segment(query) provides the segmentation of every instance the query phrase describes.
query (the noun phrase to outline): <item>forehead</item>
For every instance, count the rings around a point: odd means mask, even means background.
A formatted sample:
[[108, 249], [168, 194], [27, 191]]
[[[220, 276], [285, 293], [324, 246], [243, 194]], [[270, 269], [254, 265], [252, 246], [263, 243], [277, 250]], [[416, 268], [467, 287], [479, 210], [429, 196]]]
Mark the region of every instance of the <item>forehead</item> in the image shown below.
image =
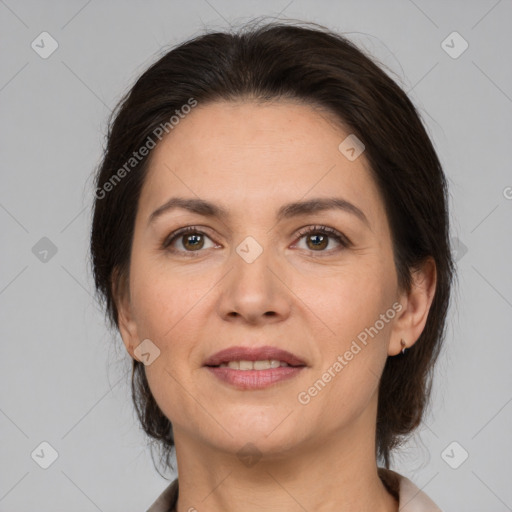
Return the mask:
[[139, 205], [145, 215], [150, 215], [149, 208], [155, 208], [166, 201], [170, 195], [183, 195], [203, 198], [235, 209], [239, 206], [261, 208], [272, 200], [275, 204], [306, 199], [308, 195], [317, 197], [339, 195], [367, 210], [367, 216], [379, 216], [382, 212], [379, 195], [363, 154], [352, 162], [340, 151], [339, 146], [350, 134], [333, 115], [310, 105], [288, 101], [276, 101], [263, 103], [245, 102], [218, 102], [196, 106], [189, 115], [184, 116], [153, 150]]

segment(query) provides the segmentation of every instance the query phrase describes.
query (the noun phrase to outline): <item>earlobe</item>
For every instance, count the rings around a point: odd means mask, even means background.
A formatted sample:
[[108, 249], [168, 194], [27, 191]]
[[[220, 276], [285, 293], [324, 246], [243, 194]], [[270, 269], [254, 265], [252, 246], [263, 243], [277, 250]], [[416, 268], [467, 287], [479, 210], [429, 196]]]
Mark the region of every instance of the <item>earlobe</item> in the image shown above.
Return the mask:
[[412, 272], [412, 280], [410, 292], [405, 292], [401, 298], [403, 309], [396, 318], [394, 323], [388, 348], [388, 354], [392, 356], [397, 355], [400, 353], [407, 354], [406, 350], [416, 343], [424, 329], [435, 293], [437, 277], [435, 261], [432, 257], [428, 257], [424, 262], [420, 268]]
[[118, 326], [122, 339], [127, 351], [133, 359], [138, 360], [134, 353], [135, 348], [139, 345], [136, 323], [133, 316], [132, 308], [128, 286], [124, 283], [124, 279], [117, 272], [113, 272], [112, 293], [116, 306], [118, 314]]
[[119, 309], [119, 328], [120, 334], [126, 349], [132, 358], [138, 360], [134, 353], [135, 348], [138, 344], [136, 333], [136, 329], [133, 325], [132, 321], [129, 320], [127, 321], [124, 314], [121, 314]]

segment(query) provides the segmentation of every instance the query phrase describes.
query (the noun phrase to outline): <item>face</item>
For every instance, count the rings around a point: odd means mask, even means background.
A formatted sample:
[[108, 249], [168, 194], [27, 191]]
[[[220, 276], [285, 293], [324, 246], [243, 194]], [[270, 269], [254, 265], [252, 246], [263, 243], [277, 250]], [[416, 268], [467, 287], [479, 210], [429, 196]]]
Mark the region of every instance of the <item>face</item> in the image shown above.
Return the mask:
[[[154, 359], [145, 369], [151, 390], [160, 408], [173, 424], [175, 434], [233, 454], [249, 441], [265, 453], [274, 454], [321, 441], [343, 428], [348, 431], [366, 418], [367, 428], [374, 428], [378, 381], [391, 348], [400, 301], [389, 226], [381, 197], [370, 174], [363, 154], [352, 162], [337, 148], [350, 133], [341, 129], [326, 114], [300, 103], [280, 102], [262, 104], [221, 102], [198, 106], [174, 128], [153, 151], [137, 211], [129, 276], [129, 293], [121, 308], [122, 337], [133, 358], [135, 348], [144, 340]], [[212, 370], [204, 364], [215, 353], [234, 346], [247, 348], [272, 347], [293, 353], [302, 363], [301, 368], [264, 370], [265, 375], [280, 375], [274, 383], [254, 388], [257, 377], [236, 383], [222, 379], [221, 374], [241, 375], [243, 369]], [[191, 211], [184, 206], [159, 209], [173, 198], [202, 200], [224, 211], [224, 216], [210, 215], [210, 210]], [[319, 208], [323, 200], [337, 199], [341, 207]]]

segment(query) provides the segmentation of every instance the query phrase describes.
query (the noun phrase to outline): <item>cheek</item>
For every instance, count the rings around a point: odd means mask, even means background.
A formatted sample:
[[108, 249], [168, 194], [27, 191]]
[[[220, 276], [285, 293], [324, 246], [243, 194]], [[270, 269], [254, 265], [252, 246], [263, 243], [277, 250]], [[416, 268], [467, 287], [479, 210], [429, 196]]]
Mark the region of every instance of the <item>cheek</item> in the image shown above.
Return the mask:
[[159, 357], [150, 365], [146, 367], [147, 378], [154, 395], [158, 402], [167, 400], [171, 397], [179, 396], [182, 391], [180, 385], [192, 390], [194, 376], [190, 369], [198, 364], [197, 353], [198, 341], [203, 339], [209, 315], [204, 309], [208, 296], [208, 292], [215, 283], [211, 276], [198, 277], [197, 274], [183, 274], [160, 264], [152, 265], [148, 261], [141, 272], [134, 271], [132, 275], [132, 299], [136, 313], [137, 330], [140, 339], [149, 339], [160, 349]]
[[200, 299], [206, 294], [203, 289], [187, 287], [187, 280], [179, 280], [165, 276], [163, 272], [153, 275], [149, 272], [141, 275], [139, 280], [134, 274], [133, 300], [137, 314], [137, 329], [141, 339], [148, 338], [158, 347], [160, 353], [153, 363], [145, 367], [146, 375], [151, 392], [160, 408], [173, 424], [181, 425], [191, 417], [200, 417], [205, 413], [198, 409], [195, 401], [187, 399], [187, 392], [195, 388], [195, 374], [190, 371], [189, 363], [197, 340], [201, 339], [201, 331], [205, 329], [200, 323]]
[[209, 278], [205, 279], [197, 278], [197, 275], [187, 272], [177, 271], [163, 259], [159, 261], [153, 261], [146, 256], [145, 260], [133, 258], [130, 284], [131, 296], [136, 314], [137, 327], [140, 335], [159, 340], [163, 343], [174, 336], [177, 330], [182, 329], [187, 322], [187, 317], [194, 314], [194, 310], [211, 286]]
[[291, 287], [302, 300], [307, 307], [321, 320], [333, 340], [338, 340], [342, 343], [355, 337], [360, 332], [374, 324], [392, 305], [394, 298], [393, 270], [386, 267], [381, 260], [368, 265], [358, 264], [351, 265], [329, 272], [329, 275], [317, 276], [314, 279], [307, 275], [302, 275], [294, 281]]
[[310, 380], [312, 399], [320, 408], [332, 409], [338, 418], [350, 416], [365, 407], [377, 388], [379, 379], [386, 361], [389, 336], [395, 312], [392, 308], [394, 300], [393, 272], [377, 263], [366, 267], [357, 268], [353, 267], [319, 282], [312, 288], [310, 283], [303, 286], [304, 301], [328, 329], [322, 330], [327, 334], [316, 337], [317, 351], [320, 363]]

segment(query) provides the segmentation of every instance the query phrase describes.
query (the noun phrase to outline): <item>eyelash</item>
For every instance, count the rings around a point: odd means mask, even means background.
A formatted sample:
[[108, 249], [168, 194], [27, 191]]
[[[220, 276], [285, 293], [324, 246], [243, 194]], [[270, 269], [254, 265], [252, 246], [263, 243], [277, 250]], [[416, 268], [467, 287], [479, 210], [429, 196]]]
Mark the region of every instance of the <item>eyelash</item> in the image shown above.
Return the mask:
[[[170, 247], [176, 239], [187, 234], [197, 234], [206, 236], [210, 238], [208, 234], [195, 226], [189, 226], [177, 230], [173, 232], [164, 239], [162, 243], [162, 249], [173, 253], [186, 254], [191, 257], [197, 256], [201, 251], [187, 251], [177, 250]], [[340, 243], [343, 248], [349, 248], [352, 244], [346, 236], [333, 228], [321, 225], [315, 225], [302, 228], [297, 235], [299, 240], [305, 236], [311, 234], [319, 234], [326, 235]], [[324, 251], [316, 251], [310, 250], [311, 253], [330, 253], [334, 250]]]

